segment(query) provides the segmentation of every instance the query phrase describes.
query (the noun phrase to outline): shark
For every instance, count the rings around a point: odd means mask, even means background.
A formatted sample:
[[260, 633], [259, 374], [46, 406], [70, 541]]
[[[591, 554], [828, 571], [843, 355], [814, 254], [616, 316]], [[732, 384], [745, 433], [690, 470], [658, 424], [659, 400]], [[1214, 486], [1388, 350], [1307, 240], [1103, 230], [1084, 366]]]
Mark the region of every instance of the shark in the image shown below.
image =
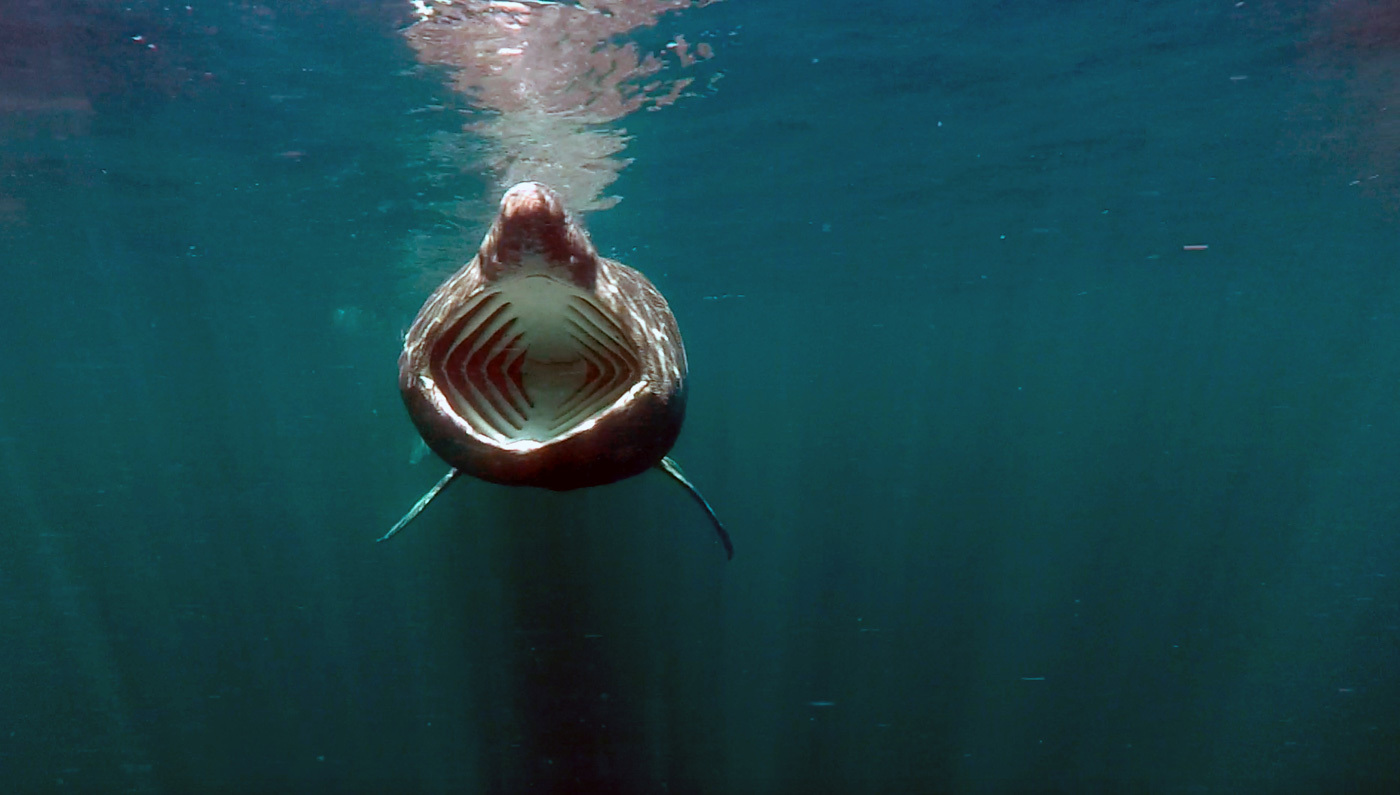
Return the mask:
[[663, 295], [638, 271], [599, 254], [582, 223], [567, 210], [558, 194], [543, 183], [528, 181], [509, 187], [475, 256], [430, 295], [408, 329], [398, 363], [400, 393], [423, 442], [451, 468], [379, 541], [394, 537], [462, 474], [498, 484], [563, 491], [609, 484], [656, 469], [682, 486], [707, 514], [729, 559], [733, 557], [732, 540], [710, 504], [669, 454], [681, 431], [687, 395], [687, 361], [679, 327]]

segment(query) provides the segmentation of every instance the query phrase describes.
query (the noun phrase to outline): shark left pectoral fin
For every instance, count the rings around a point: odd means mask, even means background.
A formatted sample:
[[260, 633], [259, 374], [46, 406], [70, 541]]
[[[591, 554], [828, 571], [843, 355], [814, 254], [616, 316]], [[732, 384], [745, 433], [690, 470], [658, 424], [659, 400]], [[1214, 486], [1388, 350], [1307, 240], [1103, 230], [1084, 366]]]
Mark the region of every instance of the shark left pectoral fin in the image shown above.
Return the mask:
[[388, 540], [399, 532], [418, 516], [427, 506], [437, 496], [458, 477], [462, 474], [461, 470], [453, 468], [430, 489], [386, 534], [379, 538], [376, 542], [382, 542]]
[[664, 457], [656, 466], [687, 490], [705, 511], [710, 519], [727, 554], [727, 559], [732, 559], [734, 554], [732, 542], [726, 530], [713, 509], [705, 498], [699, 491], [685, 476], [677, 463], [669, 457]]

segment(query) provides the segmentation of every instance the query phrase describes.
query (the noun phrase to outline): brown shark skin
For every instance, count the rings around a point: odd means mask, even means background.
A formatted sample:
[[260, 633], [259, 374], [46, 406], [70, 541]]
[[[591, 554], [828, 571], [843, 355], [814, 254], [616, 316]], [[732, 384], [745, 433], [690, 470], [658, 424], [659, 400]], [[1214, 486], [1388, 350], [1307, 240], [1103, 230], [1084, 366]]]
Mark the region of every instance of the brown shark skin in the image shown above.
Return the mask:
[[483, 283], [489, 283], [507, 275], [512, 268], [518, 267], [523, 254], [537, 253], [556, 266], [561, 277], [585, 288], [593, 288], [600, 259], [586, 232], [566, 211], [558, 195], [541, 183], [525, 182], [512, 187], [503, 197], [497, 217], [480, 247], [476, 260], [481, 270]]
[[[410, 327], [399, 362], [401, 393], [410, 416], [427, 445], [448, 464], [474, 477], [500, 484], [534, 486], [561, 491], [610, 483], [636, 475], [658, 464], [676, 442], [683, 421], [686, 393], [686, 360], [679, 329], [662, 295], [638, 271], [598, 255], [583, 228], [566, 213], [552, 190], [534, 183], [523, 183], [508, 191], [499, 213], [475, 257], [431, 295]], [[595, 416], [592, 428], [571, 430], [530, 450], [512, 450], [478, 434], [455, 413], [434, 382], [431, 352], [468, 300], [500, 278], [507, 278], [523, 253], [543, 253], [555, 274], [592, 291], [612, 313], [639, 356], [643, 387]]]

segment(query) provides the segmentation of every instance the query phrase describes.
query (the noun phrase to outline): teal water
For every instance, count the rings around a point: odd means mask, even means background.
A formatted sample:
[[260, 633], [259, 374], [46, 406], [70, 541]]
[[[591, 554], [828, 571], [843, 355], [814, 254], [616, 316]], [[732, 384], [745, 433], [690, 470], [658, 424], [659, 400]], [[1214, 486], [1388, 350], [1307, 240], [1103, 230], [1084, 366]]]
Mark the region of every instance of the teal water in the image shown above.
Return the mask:
[[1392, 792], [1400, 783], [1400, 404], [1400, 148], [1400, 7], [1388, 2], [806, 2], [730, 0], [667, 20], [650, 44], [676, 33], [715, 43], [714, 88], [657, 113], [634, 114], [618, 206], [586, 218], [599, 249], [643, 271], [668, 297], [685, 335], [691, 366], [689, 417], [675, 454], [726, 521], [737, 550], [728, 564], [702, 513], [659, 473], [569, 494], [460, 482], [390, 545], [372, 543], [445, 469], [430, 455], [421, 461], [395, 386], [400, 336], [445, 269], [469, 257], [483, 229], [445, 211], [456, 201], [483, 202], [489, 186], [436, 157], [431, 142], [460, 127], [464, 106], [400, 39], [408, 12], [394, 3], [184, 4], [4, 1], [0, 6], [0, 754], [0, 792], [577, 792], [654, 793]]

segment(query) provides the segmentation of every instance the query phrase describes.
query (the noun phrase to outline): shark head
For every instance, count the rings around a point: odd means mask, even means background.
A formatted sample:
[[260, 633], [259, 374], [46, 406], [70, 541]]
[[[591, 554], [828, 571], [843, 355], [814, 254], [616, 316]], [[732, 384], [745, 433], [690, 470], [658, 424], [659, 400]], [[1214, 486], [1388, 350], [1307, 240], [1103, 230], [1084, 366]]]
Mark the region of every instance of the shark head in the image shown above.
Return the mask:
[[428, 299], [408, 333], [400, 363], [400, 387], [410, 413], [428, 445], [447, 462], [467, 474], [498, 483], [565, 489], [613, 482], [658, 465], [678, 436], [684, 412], [686, 377], [685, 354], [677, 325], [663, 297], [638, 271], [599, 256], [582, 225], [565, 210], [557, 194], [542, 184], [527, 181], [509, 189], [475, 257]]

